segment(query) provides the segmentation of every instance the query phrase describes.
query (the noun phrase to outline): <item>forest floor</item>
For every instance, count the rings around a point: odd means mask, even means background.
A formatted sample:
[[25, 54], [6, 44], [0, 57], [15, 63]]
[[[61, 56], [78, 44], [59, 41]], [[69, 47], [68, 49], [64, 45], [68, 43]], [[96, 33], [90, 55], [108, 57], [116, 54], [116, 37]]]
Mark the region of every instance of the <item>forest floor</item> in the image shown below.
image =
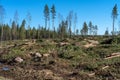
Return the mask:
[[3, 41], [0, 47], [0, 80], [120, 80], [120, 43], [115, 44], [113, 39], [106, 37], [77, 37], [79, 38], [74, 38], [68, 39], [70, 38], [60, 39], [50, 39], [30, 40], [21, 40], [7, 41]]

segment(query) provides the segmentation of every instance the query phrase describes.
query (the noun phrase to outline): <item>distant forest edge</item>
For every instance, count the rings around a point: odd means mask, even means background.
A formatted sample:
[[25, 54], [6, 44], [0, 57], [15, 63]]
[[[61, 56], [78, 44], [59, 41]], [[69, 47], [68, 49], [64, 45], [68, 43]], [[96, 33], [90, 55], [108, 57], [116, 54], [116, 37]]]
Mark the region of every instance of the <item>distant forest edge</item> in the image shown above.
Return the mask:
[[[93, 25], [92, 21], [91, 21], [87, 24], [85, 21], [83, 24], [82, 29], [76, 29], [77, 21], [78, 23], [77, 18], [77, 13], [75, 13], [72, 11], [70, 11], [66, 19], [63, 19], [61, 14], [58, 15], [59, 21], [58, 27], [57, 29], [54, 25], [54, 23], [56, 16], [56, 9], [54, 4], [49, 8], [47, 4], [44, 6], [44, 10], [43, 12], [44, 16], [45, 24], [44, 26], [40, 26], [40, 24], [37, 28], [35, 27], [31, 27], [31, 23], [32, 17], [30, 13], [31, 12], [27, 12], [26, 19], [23, 19], [22, 23], [20, 24], [18, 23], [19, 15], [18, 17], [18, 12], [16, 11], [14, 15], [14, 20], [9, 22], [12, 22], [9, 24], [4, 24], [5, 12], [4, 6], [0, 5], [0, 39], [1, 41], [8, 40], [17, 40], [22, 39], [20, 40], [27, 39], [33, 39], [50, 38], [67, 38], [67, 37], [71, 38], [72, 36], [83, 35], [81, 36], [86, 36], [88, 35], [93, 36], [97, 35], [98, 30], [99, 30], [97, 25]], [[112, 27], [113, 29], [111, 33], [110, 34], [107, 27], [105, 31], [105, 36], [108, 36], [112, 34], [113, 35], [119, 35], [120, 33], [120, 31], [115, 31], [114, 26], [116, 18], [117, 20], [118, 14], [117, 5], [116, 3], [112, 10], [112, 14], [111, 14], [113, 21], [113, 25]], [[52, 31], [50, 28], [50, 22], [52, 25]], [[73, 31], [72, 29], [73, 26]]]

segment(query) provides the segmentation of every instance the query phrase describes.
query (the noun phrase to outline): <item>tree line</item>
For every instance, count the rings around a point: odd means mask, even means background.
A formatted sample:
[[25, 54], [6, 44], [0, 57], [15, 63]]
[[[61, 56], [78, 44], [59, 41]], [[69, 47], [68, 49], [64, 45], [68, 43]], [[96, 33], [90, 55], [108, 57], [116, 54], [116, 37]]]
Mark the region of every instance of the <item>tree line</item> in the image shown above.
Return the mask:
[[[31, 26], [32, 17], [29, 11], [28, 11], [25, 20], [24, 18], [22, 22], [19, 26], [18, 19], [19, 21], [19, 16], [17, 10], [14, 15], [14, 21], [10, 20], [10, 24], [4, 24], [5, 10], [3, 6], [1, 4], [0, 7], [0, 39], [1, 41], [6, 40], [11, 40], [28, 39], [33, 39], [50, 38], [67, 38], [67, 37], [71, 38], [73, 36], [80, 35], [84, 36], [89, 35], [97, 35], [98, 30], [98, 26], [97, 25], [93, 25], [93, 23], [91, 21], [87, 24], [85, 21], [83, 24], [82, 29], [76, 29], [77, 21], [78, 23], [77, 18], [77, 14], [72, 11], [70, 11], [68, 15], [64, 20], [63, 17], [60, 13], [58, 14], [59, 24], [57, 28], [54, 24], [56, 17], [56, 10], [55, 5], [52, 5], [52, 6], [50, 9], [47, 4], [44, 7], [43, 13], [44, 15], [45, 24], [44, 26], [32, 27]], [[118, 15], [117, 10], [117, 6], [116, 4], [113, 8], [112, 12], [113, 24], [113, 29], [112, 34], [114, 35], [115, 33], [114, 28], [114, 24], [116, 19]], [[109, 35], [108, 27], [106, 31], [105, 30], [105, 35]], [[52, 22], [52, 31], [50, 28], [50, 18]], [[71, 29], [73, 28], [74, 30]]]

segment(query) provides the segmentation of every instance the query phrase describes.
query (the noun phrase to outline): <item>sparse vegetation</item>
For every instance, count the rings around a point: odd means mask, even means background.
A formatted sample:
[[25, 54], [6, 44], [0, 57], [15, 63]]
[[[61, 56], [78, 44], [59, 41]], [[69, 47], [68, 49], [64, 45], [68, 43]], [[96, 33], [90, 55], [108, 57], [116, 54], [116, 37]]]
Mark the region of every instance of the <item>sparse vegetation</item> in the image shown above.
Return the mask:
[[[1, 73], [5, 72], [4, 73], [6, 74], [1, 74], [0, 75], [3, 76], [8, 76], [8, 78], [15, 79], [19, 80], [24, 79], [28, 80], [33, 79], [36, 77], [37, 80], [42, 79], [49, 79], [56, 80], [56, 78], [61, 80], [68, 79], [76, 78], [78, 80], [79, 78], [82, 79], [90, 80], [103, 79], [120, 79], [119, 74], [120, 73], [119, 71], [120, 61], [119, 56], [117, 57], [117, 54], [120, 55], [116, 52], [120, 52], [119, 48], [120, 46], [118, 45], [116, 46], [115, 44], [106, 42], [106, 40], [104, 40], [95, 46], [86, 48], [83, 43], [84, 42], [88, 44], [89, 42], [89, 38], [81, 39], [71, 39], [67, 38], [69, 39], [50, 39], [46, 40], [46, 39], [35, 40], [34, 44], [29, 43], [29, 39], [26, 44], [26, 41], [20, 41], [23, 43], [12, 47], [6, 48], [2, 48], [0, 59], [2, 66], [6, 65], [11, 69], [6, 72], [3, 69]], [[44, 77], [49, 74], [45, 72], [43, 76], [41, 70], [45, 70], [43, 69], [47, 70], [46, 69], [50, 71], [50, 75], [48, 77]], [[15, 59], [17, 57], [23, 59], [23, 62], [21, 63], [16, 62]], [[23, 75], [23, 73], [25, 77], [23, 78], [19, 77], [21, 76]], [[14, 45], [14, 42], [9, 44]], [[116, 57], [111, 58], [113, 57], [111, 56], [115, 56], [116, 54]], [[111, 42], [113, 42], [114, 39], [113, 38]], [[16, 75], [11, 75], [11, 74], [15, 74]], [[96, 39], [97, 38], [93, 39], [96, 40]], [[90, 40], [91, 42], [93, 41], [91, 40]], [[15, 42], [16, 44], [17, 42], [17, 41]], [[24, 73], [28, 72], [27, 73], [27, 74]], [[109, 67], [104, 67], [107, 66]], [[37, 73], [36, 71], [37, 69]]]
[[[59, 8], [54, 4], [53, 3], [51, 7], [50, 4], [46, 4], [43, 6], [44, 1], [41, 5], [44, 10], [37, 10], [34, 15], [38, 14], [38, 11], [42, 11], [43, 16], [39, 15], [44, 21], [44, 22], [39, 23], [38, 27], [32, 24], [32, 16], [30, 12], [28, 11], [25, 19], [22, 20], [22, 23], [19, 22], [19, 16], [17, 10], [16, 11], [14, 15], [14, 19], [12, 21], [10, 18], [10, 24], [5, 22], [4, 23], [5, 13], [5, 8], [0, 3], [0, 80], [120, 80], [120, 35], [119, 37], [120, 31], [116, 31], [115, 24], [115, 20], [117, 19], [118, 15], [117, 5], [116, 3], [112, 10], [113, 28], [111, 35], [107, 27], [104, 35], [98, 35], [99, 26], [95, 24], [91, 21], [90, 20], [88, 24], [88, 20], [84, 21], [83, 26], [79, 27], [80, 24], [77, 24], [77, 23], [79, 19], [78, 18], [80, 15], [75, 12], [71, 10], [66, 17], [57, 12]], [[93, 12], [97, 12], [90, 9], [90, 13]], [[67, 5], [61, 9], [63, 10], [65, 9]], [[63, 5], [63, 1], [61, 6], [60, 4], [60, 9]], [[97, 15], [94, 15], [95, 19], [96, 19]], [[92, 20], [96, 23], [97, 20]], [[30, 10], [35, 8], [33, 6]], [[21, 12], [25, 10], [20, 8], [22, 10]], [[56, 2], [54, 3], [58, 2], [60, 1], [54, 1]], [[25, 3], [26, 6], [29, 5]], [[105, 8], [105, 13], [107, 12]], [[37, 17], [36, 21], [38, 19], [38, 15]], [[103, 17], [99, 16], [103, 19], [104, 21]], [[55, 22], [58, 20], [58, 23]], [[39, 22], [41, 21], [43, 20], [39, 20]], [[42, 24], [40, 23], [44, 23], [44, 25]]]

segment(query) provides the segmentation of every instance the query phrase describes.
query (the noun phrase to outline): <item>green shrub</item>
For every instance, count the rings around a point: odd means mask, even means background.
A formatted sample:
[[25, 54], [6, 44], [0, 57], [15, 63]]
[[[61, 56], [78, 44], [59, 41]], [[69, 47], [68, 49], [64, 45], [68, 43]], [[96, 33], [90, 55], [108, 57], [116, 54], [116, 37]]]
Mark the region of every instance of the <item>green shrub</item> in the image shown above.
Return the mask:
[[18, 56], [24, 56], [24, 52], [18, 49], [19, 50], [13, 49], [7, 54], [2, 55], [2, 59], [9, 60], [10, 60]]
[[120, 62], [120, 58], [118, 57], [110, 59], [108, 59], [103, 61], [103, 64], [108, 65], [113, 65]]
[[100, 44], [114, 44], [112, 45], [116, 44], [120, 44], [120, 37], [114, 36], [116, 37], [106, 39], [101, 41]]
[[85, 69], [90, 71], [94, 71], [95, 70], [99, 67], [98, 66], [96, 63], [89, 63], [84, 66], [86, 66]]
[[112, 44], [113, 39], [112, 38], [108, 38], [99, 42], [101, 43], [99, 44]]
[[44, 40], [42, 39], [40, 39], [36, 41], [37, 43], [42, 42], [44, 42]]
[[65, 59], [69, 59], [73, 58], [73, 55], [71, 54], [67, 51], [60, 51], [58, 54], [59, 57]]

